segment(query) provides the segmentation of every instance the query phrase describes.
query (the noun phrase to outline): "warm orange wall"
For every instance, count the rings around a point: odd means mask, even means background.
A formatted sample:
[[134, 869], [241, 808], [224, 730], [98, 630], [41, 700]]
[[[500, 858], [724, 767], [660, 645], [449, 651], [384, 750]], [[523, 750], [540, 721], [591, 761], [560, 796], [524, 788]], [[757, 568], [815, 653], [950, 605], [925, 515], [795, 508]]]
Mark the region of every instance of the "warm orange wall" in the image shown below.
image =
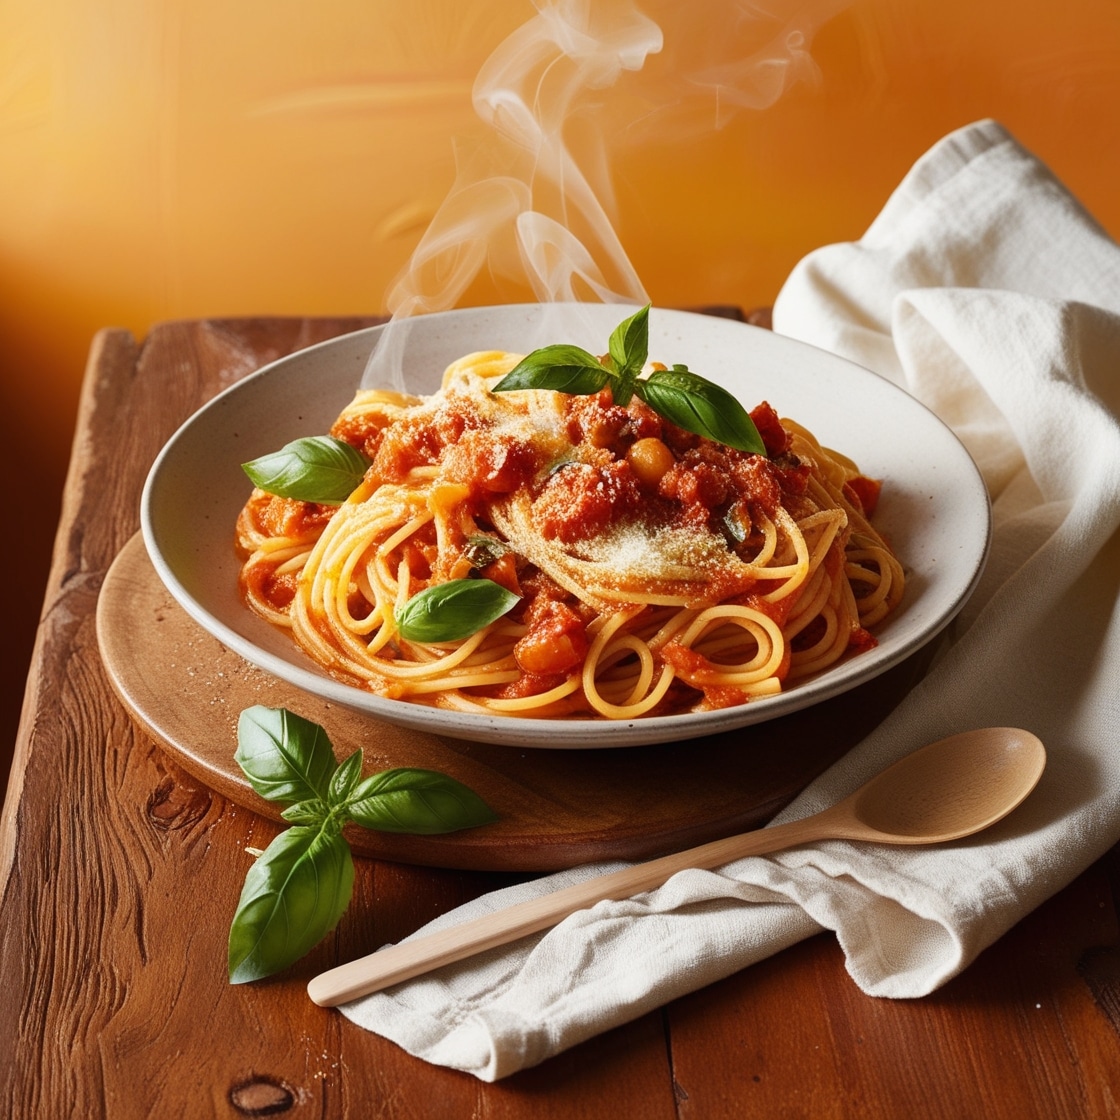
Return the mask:
[[[8, 0], [0, 29], [0, 333], [6, 412], [13, 406], [56, 442], [69, 430], [70, 409], [89, 337], [100, 324], [120, 324], [140, 332], [160, 318], [224, 313], [373, 311], [381, 307], [386, 287], [452, 182], [452, 139], [477, 130], [469, 102], [470, 83], [489, 51], [536, 10], [527, 0], [332, 0], [320, 3], [104, 0]], [[663, 303], [770, 300], [796, 258], [819, 243], [858, 235], [911, 161], [943, 132], [979, 117], [996, 116], [1048, 160], [1112, 231], [1120, 230], [1120, 4], [1112, 0], [856, 0], [820, 28], [811, 47], [820, 80], [797, 86], [771, 109], [746, 113], [692, 141], [624, 146], [615, 167], [621, 237], [653, 298]], [[709, 35], [703, 0], [674, 34]], [[43, 400], [56, 401], [57, 420], [40, 414]], [[16, 381], [33, 369], [28, 388]]]
[[[797, 259], [816, 246], [860, 236], [912, 162], [948, 131], [983, 117], [994, 117], [1049, 164], [1115, 238], [1120, 236], [1120, 3], [1110, 0], [858, 0], [818, 32], [811, 53], [820, 70], [819, 85], [798, 87], [767, 112], [740, 118], [693, 161], [660, 154], [659, 168], [671, 167], [656, 213], [659, 233], [643, 242], [633, 216], [623, 222], [623, 234], [642, 275], [652, 275], [660, 255], [667, 252], [677, 267], [661, 270], [654, 282], [663, 303], [728, 295], [742, 301], [770, 300]], [[624, 199], [637, 214], [640, 196], [654, 178], [651, 158], [648, 175]], [[702, 191], [703, 205], [688, 205]]]
[[[8, 508], [44, 541], [53, 519], [84, 357], [94, 330], [110, 323], [141, 332], [161, 318], [223, 314], [372, 312], [381, 309], [387, 283], [405, 259], [453, 180], [452, 139], [477, 130], [468, 99], [472, 79], [492, 48], [537, 11], [528, 0], [241, 0], [7, 0], [0, 8], [0, 464], [9, 486]], [[770, 302], [794, 261], [817, 244], [858, 236], [911, 162], [943, 133], [977, 118], [995, 116], [1047, 161], [1115, 236], [1120, 224], [1120, 3], [1109, 0], [860, 0], [848, 4], [800, 4], [823, 23], [811, 44], [819, 80], [799, 85], [766, 111], [747, 111], [687, 142], [670, 130], [613, 145], [619, 233], [655, 303]], [[726, 2], [695, 0], [672, 26], [675, 36], [725, 36]]]
[[[452, 182], [452, 138], [477, 130], [469, 102], [470, 81], [495, 45], [536, 11], [528, 0], [330, 0], [326, 3], [111, 0], [8, 0], [0, 26], [0, 319], [5, 399], [30, 417], [45, 398], [61, 402], [60, 420], [47, 423], [52, 442], [68, 430], [69, 410], [90, 334], [101, 324], [120, 324], [141, 332], [153, 321], [171, 317], [226, 313], [371, 311], [381, 307], [386, 287]], [[769, 300], [796, 259], [815, 244], [858, 235], [911, 161], [943, 132], [984, 115], [997, 117], [1046, 158], [1113, 232], [1120, 229], [1120, 5], [1114, 0], [856, 0], [821, 27], [811, 47], [820, 75], [763, 112], [747, 112], [691, 142], [628, 144], [614, 169], [619, 195], [619, 232], [653, 298], [663, 304], [715, 299], [752, 303]], [[702, 0], [675, 34], [708, 35]], [[34, 368], [28, 390], [15, 388], [14, 378]]]

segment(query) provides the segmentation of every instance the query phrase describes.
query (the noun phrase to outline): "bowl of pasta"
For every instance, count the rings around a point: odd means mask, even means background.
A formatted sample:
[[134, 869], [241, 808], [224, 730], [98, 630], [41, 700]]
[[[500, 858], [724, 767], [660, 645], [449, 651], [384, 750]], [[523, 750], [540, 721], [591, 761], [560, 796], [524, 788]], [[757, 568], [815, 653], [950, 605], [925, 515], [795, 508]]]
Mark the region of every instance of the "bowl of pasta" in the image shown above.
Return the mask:
[[350, 334], [303, 350], [261, 369], [210, 401], [175, 433], [150, 469], [140, 517], [147, 551], [167, 590], [198, 624], [250, 663], [310, 693], [394, 724], [473, 741], [548, 748], [636, 746], [721, 733], [799, 710], [871, 680], [931, 641], [961, 609], [980, 577], [990, 542], [990, 509], [984, 484], [969, 455], [946, 424], [894, 383], [836, 356], [738, 321], [678, 311], [597, 304], [523, 305], [449, 311]]

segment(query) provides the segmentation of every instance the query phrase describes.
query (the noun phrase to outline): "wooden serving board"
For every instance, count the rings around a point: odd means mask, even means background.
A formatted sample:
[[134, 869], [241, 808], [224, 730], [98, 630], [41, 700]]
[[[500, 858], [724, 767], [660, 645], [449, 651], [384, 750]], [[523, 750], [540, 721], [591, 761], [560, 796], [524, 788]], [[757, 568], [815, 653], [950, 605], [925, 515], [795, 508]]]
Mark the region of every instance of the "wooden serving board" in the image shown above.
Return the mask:
[[287, 708], [323, 726], [340, 758], [361, 745], [367, 773], [397, 766], [428, 768], [451, 775], [475, 790], [500, 816], [494, 824], [437, 837], [377, 833], [354, 827], [346, 832], [356, 854], [414, 864], [478, 870], [547, 871], [603, 859], [641, 859], [763, 825], [813, 779], [878, 724], [925, 670], [929, 653], [919, 654], [866, 685], [797, 713], [732, 732], [678, 743], [613, 749], [554, 750], [478, 744], [400, 728], [312, 696], [257, 669], [205, 632], [177, 605], [158, 578], [138, 533], [122, 550], [108, 572], [98, 600], [97, 631], [101, 655], [113, 687], [135, 721], [186, 770], [216, 792], [266, 818], [280, 823], [279, 807], [258, 797], [234, 761], [237, 719], [242, 709], [257, 704]]

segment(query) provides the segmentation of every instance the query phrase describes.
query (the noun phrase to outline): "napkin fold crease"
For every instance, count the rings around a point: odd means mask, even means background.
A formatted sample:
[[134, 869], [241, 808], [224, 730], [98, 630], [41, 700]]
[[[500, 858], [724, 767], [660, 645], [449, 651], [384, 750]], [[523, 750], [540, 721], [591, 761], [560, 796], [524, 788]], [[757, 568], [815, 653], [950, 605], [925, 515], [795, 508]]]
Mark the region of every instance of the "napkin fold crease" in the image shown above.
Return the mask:
[[[775, 821], [800, 818], [830, 805], [896, 759], [929, 741], [970, 727], [1011, 724], [1036, 732], [1048, 746], [1049, 766], [1033, 796], [1005, 821], [977, 837], [932, 849], [891, 848], [835, 841], [733, 863], [716, 871], [689, 870], [635, 899], [597, 904], [546, 932], [343, 1006], [345, 1016], [429, 1061], [495, 1081], [827, 929], [835, 931], [853, 981], [868, 995], [909, 998], [925, 995], [955, 976], [1009, 928], [1120, 840], [1120, 611], [1120, 250], [1043, 165], [994, 121], [982, 121], [947, 136], [914, 166], [860, 241], [817, 249], [794, 268], [775, 305], [774, 329], [856, 361], [908, 390], [953, 429], [977, 461], [993, 503], [991, 557], [974, 595], [951, 626], [930, 671], [880, 727], [799, 796]], [[620, 866], [595, 865], [571, 869], [480, 898], [428, 925], [417, 936]]]

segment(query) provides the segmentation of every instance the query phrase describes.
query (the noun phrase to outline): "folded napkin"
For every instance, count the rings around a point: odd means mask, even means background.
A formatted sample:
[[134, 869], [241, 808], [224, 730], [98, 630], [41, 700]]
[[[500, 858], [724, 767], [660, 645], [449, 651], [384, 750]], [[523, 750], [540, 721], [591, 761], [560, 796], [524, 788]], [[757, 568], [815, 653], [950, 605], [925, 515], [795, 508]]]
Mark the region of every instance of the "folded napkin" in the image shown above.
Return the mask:
[[[804, 792], [778, 819], [794, 819], [825, 807], [904, 754], [942, 735], [984, 725], [1022, 725], [1047, 744], [1050, 764], [1035, 794], [1009, 818], [976, 838], [935, 849], [905, 849], [836, 842], [679, 874], [658, 890], [575, 914], [549, 932], [346, 1005], [343, 1014], [427, 1060], [495, 1081], [828, 928], [836, 932], [854, 983], [871, 996], [918, 997], [945, 983], [1016, 922], [1120, 840], [1120, 611], [1120, 251], [1043, 166], [994, 122], [981, 122], [950, 135], [917, 163], [860, 242], [822, 248], [797, 266], [776, 301], [774, 329], [855, 360], [903, 386], [952, 426], [978, 463], [994, 503], [993, 551], [982, 582], [954, 625], [929, 674], [879, 729]], [[430, 924], [421, 935], [620, 865], [582, 867], [485, 896]]]

